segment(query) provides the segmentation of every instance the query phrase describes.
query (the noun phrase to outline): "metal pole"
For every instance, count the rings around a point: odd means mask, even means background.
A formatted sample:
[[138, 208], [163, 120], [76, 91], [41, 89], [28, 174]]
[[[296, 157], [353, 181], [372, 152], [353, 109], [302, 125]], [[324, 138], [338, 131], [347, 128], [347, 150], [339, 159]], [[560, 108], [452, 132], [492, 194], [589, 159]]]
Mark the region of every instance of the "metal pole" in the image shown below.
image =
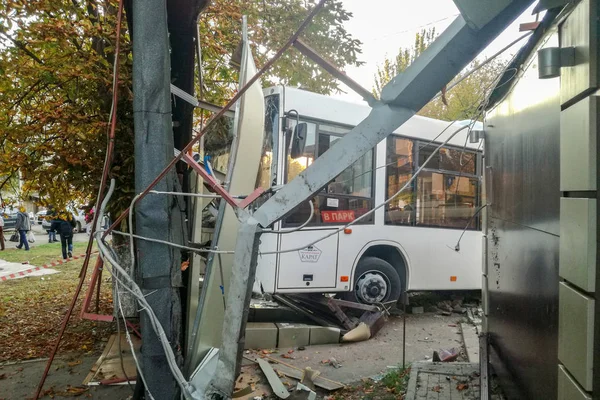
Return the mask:
[[402, 364], [402, 368], [405, 369], [405, 364], [406, 344], [406, 294], [407, 293], [403, 294], [403, 337]]
[[[135, 146], [135, 188], [138, 193], [148, 186], [171, 161], [174, 148], [170, 91], [170, 58], [166, 7], [165, 0], [134, 0], [132, 10], [135, 23], [133, 34], [133, 75]], [[150, 306], [154, 311], [175, 354], [179, 353], [179, 340], [181, 325], [181, 307], [178, 288], [173, 287], [180, 283], [179, 252], [165, 245], [139, 240], [136, 244], [138, 269], [136, 276]], [[142, 368], [148, 386], [145, 390], [157, 399], [177, 399], [178, 388], [170, 369], [159, 338], [154, 331], [147, 313], [141, 313], [142, 353]], [[164, 240], [172, 240], [173, 220], [178, 220], [172, 207], [172, 196], [150, 196], [140, 201], [136, 208], [136, 233], [141, 236]], [[177, 191], [175, 171], [162, 174], [155, 187], [161, 191]]]

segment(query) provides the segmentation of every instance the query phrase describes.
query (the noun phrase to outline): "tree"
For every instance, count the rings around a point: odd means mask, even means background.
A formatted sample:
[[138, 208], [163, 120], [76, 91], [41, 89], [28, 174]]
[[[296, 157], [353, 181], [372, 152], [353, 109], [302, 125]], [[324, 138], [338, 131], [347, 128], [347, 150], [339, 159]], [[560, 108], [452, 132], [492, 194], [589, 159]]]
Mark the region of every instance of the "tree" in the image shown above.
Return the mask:
[[381, 66], [379, 66], [375, 77], [375, 86], [373, 89], [373, 93], [376, 97], [380, 96], [382, 88], [395, 76], [402, 72], [432, 43], [436, 36], [435, 27], [428, 30], [422, 30], [415, 35], [415, 41], [412, 47], [400, 49], [395, 59], [390, 59], [386, 58]]
[[[108, 117], [111, 107], [112, 64], [114, 60], [116, 8], [116, 2], [49, 0], [28, 1], [24, 0], [10, 0], [0, 3], [0, 40], [4, 49], [0, 56], [0, 71], [4, 78], [0, 83], [0, 175], [15, 176], [20, 172], [24, 181], [22, 199], [32, 192], [37, 192], [43, 201], [62, 209], [70, 200], [89, 199], [96, 194], [104, 158]], [[115, 164], [112, 175], [118, 181], [115, 206], [125, 205], [124, 196], [132, 186], [132, 123], [130, 82], [131, 78], [131, 48], [125, 35], [122, 42], [119, 109]]]
[[[496, 58], [469, 76], [445, 94], [445, 101], [440, 97], [430, 102], [417, 113], [420, 115], [448, 121], [470, 119], [480, 119], [477, 110], [499, 75], [504, 68], [504, 63]], [[381, 93], [382, 88], [396, 75], [402, 72], [432, 43], [436, 36], [434, 28], [427, 30], [423, 30], [415, 35], [415, 42], [412, 47], [400, 49], [395, 59], [385, 59], [382, 65], [378, 67], [373, 90], [374, 95], [378, 97]], [[478, 67], [483, 62], [475, 60], [462, 72], [453, 79], [448, 86], [464, 78], [468, 72]]]
[[[72, 199], [92, 199], [96, 195], [104, 161], [112, 91], [112, 67], [114, 59], [117, 0], [7, 0], [0, 3], [0, 72], [4, 78], [0, 81], [0, 176], [15, 176], [20, 170], [25, 181], [22, 196], [35, 191], [46, 202], [62, 208]], [[314, 0], [266, 0], [261, 2], [238, 0], [214, 0], [199, 20], [204, 72], [203, 99], [223, 105], [236, 90], [237, 74], [228, 64], [240, 38], [242, 14], [248, 14], [250, 37], [259, 67], [283, 44], [315, 4]], [[109, 210], [116, 215], [127, 206], [133, 194], [133, 126], [131, 80], [132, 62], [130, 37], [124, 22], [121, 47], [119, 90], [115, 158], [111, 174], [117, 181], [117, 191], [113, 196]], [[360, 42], [347, 33], [342, 24], [353, 16], [344, 9], [340, 0], [329, 1], [302, 36], [312, 46], [341, 67], [359, 64]], [[302, 86], [322, 94], [338, 90], [336, 80], [291, 48], [263, 80], [264, 85], [279, 83]]]

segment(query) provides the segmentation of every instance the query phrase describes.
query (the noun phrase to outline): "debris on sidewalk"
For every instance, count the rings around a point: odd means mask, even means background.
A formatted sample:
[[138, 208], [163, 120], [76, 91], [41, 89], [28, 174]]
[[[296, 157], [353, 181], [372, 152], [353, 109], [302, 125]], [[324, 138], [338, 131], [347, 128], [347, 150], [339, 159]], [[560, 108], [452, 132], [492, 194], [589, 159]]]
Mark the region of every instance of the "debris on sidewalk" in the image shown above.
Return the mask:
[[460, 354], [460, 349], [456, 348], [452, 348], [447, 350], [443, 349], [438, 350], [433, 352], [433, 362], [451, 362], [456, 360]]
[[[83, 384], [88, 386], [103, 385], [126, 384], [128, 379], [133, 383], [135, 383], [137, 372], [135, 364], [127, 341], [124, 333], [122, 333], [120, 339], [120, 344], [122, 355], [119, 354], [119, 339], [116, 334], [111, 335], [102, 354], [96, 362], [83, 382]], [[130, 337], [137, 352], [141, 345], [141, 340], [134, 335]], [[123, 359], [123, 368], [121, 365], [121, 356]]]
[[307, 368], [304, 370], [293, 366], [282, 361], [266, 355], [261, 355], [254, 352], [250, 354], [245, 354], [244, 358], [250, 361], [257, 362], [259, 358], [268, 361], [273, 369], [277, 372], [279, 376], [284, 376], [301, 381], [308, 386], [308, 377], [310, 377], [311, 382], [316, 386], [326, 390], [332, 391], [344, 388], [344, 384], [323, 377], [320, 372]]
[[328, 365], [332, 366], [337, 369], [337, 368], [341, 368], [342, 366], [335, 358], [331, 357], [330, 359], [326, 360]]
[[262, 359], [258, 359], [256, 360], [267, 379], [272, 389], [274, 394], [279, 398], [284, 399], [288, 398], [290, 395], [288, 391], [281, 381], [278, 376], [274, 370], [268, 362]]

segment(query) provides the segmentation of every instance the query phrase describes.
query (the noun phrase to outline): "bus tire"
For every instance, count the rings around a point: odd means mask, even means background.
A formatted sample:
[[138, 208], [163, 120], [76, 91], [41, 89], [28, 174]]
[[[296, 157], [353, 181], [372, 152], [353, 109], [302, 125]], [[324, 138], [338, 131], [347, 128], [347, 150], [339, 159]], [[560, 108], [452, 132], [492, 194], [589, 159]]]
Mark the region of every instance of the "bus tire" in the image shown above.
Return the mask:
[[354, 286], [353, 290], [344, 294], [346, 300], [359, 303], [370, 304], [391, 302], [395, 302], [400, 298], [402, 289], [399, 274], [391, 264], [386, 261], [376, 257], [364, 257], [358, 263], [354, 277]]

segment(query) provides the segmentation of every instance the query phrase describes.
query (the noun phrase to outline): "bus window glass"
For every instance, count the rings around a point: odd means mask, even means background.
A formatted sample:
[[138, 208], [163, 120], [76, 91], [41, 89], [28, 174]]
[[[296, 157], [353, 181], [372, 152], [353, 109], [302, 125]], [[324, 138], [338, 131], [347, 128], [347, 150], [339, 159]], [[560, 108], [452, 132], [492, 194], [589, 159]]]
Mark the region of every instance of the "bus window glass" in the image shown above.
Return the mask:
[[[324, 188], [324, 190], [312, 199], [315, 210], [315, 215], [309, 226], [343, 225], [359, 217], [373, 208], [373, 182], [374, 164], [373, 151], [370, 150], [352, 165], [346, 169]], [[293, 161], [288, 155], [288, 169], [287, 176], [288, 182], [309, 166], [313, 161], [315, 157], [319, 157], [336, 144], [350, 129], [345, 127], [318, 123], [319, 124], [308, 123], [308, 132], [304, 156]], [[297, 226], [305, 222], [311, 213], [308, 203], [303, 203], [288, 216], [284, 220], [284, 226]], [[363, 224], [374, 223], [373, 214], [357, 223]], [[296, 122], [290, 118], [292, 129]], [[286, 148], [289, 155], [290, 147], [289, 142]]]
[[[291, 140], [287, 140], [286, 146], [287, 150], [286, 154], [287, 160], [287, 182], [289, 182], [309, 166], [311, 165], [314, 160], [315, 155], [316, 137], [316, 124], [312, 123], [307, 123], [307, 135], [305, 149], [303, 155], [295, 159], [293, 159], [289, 156], [291, 144]], [[293, 131], [297, 121], [291, 121], [290, 128]], [[292, 135], [288, 135], [290, 139]]]
[[[391, 197], [397, 192], [409, 181], [412, 176], [413, 164], [413, 148], [414, 144], [412, 140], [394, 137], [389, 137], [387, 141], [386, 174], [386, 199]], [[413, 186], [409, 186], [386, 206], [385, 219], [385, 224], [409, 225], [413, 225], [415, 219]]]
[[[330, 183], [327, 185], [326, 190], [328, 194], [338, 194], [362, 197], [372, 197], [373, 157], [373, 152], [369, 151], [363, 156], [339, 175]], [[339, 141], [340, 137], [322, 133], [320, 133], [318, 143], [318, 157]], [[319, 130], [323, 131], [321, 125]]]
[[[471, 175], [475, 175], [476, 171], [476, 154], [470, 151], [447, 148], [443, 147], [427, 164], [424, 168], [435, 170], [449, 171]], [[419, 148], [419, 165], [423, 165], [436, 148], [438, 146], [434, 144], [430, 144]]]
[[468, 228], [477, 229], [477, 220], [470, 221], [477, 209], [478, 194], [478, 180], [468, 177], [423, 171], [417, 179], [416, 225], [457, 228], [465, 228], [469, 224]]

